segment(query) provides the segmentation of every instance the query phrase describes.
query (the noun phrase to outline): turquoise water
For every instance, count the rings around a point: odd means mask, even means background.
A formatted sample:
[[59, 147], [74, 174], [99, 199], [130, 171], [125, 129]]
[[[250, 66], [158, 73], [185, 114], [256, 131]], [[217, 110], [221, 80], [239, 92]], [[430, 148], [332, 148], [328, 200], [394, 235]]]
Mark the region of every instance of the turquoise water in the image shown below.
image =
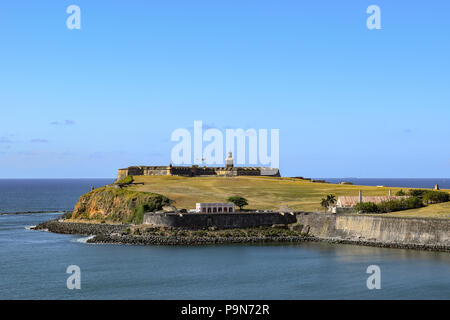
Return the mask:
[[[25, 227], [59, 216], [55, 214], [0, 215], [0, 299], [364, 299], [450, 299], [450, 254], [329, 244], [311, 243], [295, 245], [234, 245], [187, 247], [100, 245], [83, 243], [80, 236], [54, 234], [49, 232], [29, 230]], [[366, 286], [366, 268], [374, 264], [381, 268], [381, 290], [368, 290]], [[69, 290], [66, 286], [66, 268], [70, 265], [78, 265], [81, 270], [81, 290]]]

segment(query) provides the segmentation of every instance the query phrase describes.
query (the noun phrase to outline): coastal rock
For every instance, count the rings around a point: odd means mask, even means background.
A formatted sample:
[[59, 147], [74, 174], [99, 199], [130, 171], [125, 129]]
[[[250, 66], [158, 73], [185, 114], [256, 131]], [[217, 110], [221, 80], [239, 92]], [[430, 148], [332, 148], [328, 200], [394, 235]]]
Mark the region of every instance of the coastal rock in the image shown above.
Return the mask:
[[138, 223], [142, 223], [144, 213], [159, 210], [168, 205], [173, 201], [162, 195], [146, 192], [130, 191], [125, 188], [121, 189], [117, 189], [109, 187], [103, 187], [94, 190], [80, 197], [75, 207], [72, 217], [74, 219], [84, 219], [101, 220], [113, 222]]
[[177, 212], [177, 208], [174, 206], [163, 206], [162, 209], [163, 212]]

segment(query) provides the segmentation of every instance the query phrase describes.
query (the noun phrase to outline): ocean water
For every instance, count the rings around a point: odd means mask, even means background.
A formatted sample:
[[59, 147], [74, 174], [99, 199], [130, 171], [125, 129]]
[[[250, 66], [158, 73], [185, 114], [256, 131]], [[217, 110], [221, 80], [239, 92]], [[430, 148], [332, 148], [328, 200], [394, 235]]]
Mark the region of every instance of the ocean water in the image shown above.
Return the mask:
[[[58, 213], [0, 215], [0, 299], [450, 299], [450, 254], [407, 250], [315, 243], [272, 245], [230, 245], [183, 247], [112, 245], [86, 244], [86, 237], [30, 230], [30, 226], [59, 217]], [[1, 180], [0, 205], [3, 210], [18, 211], [64, 210], [72, 208], [79, 195], [89, 190], [95, 180], [43, 181], [41, 188], [37, 181], [22, 180], [13, 182]], [[381, 270], [381, 290], [367, 290], [366, 282], [369, 275], [366, 271], [369, 265], [378, 265]], [[81, 289], [69, 290], [65, 284], [69, 275], [66, 271], [69, 265], [78, 265], [81, 271]], [[34, 199], [33, 189], [39, 193], [40, 199]], [[7, 197], [3, 193], [5, 189], [9, 192]], [[18, 204], [10, 199], [18, 199]], [[107, 179], [103, 184], [112, 182]]]
[[81, 195], [90, 191], [91, 186], [100, 187], [114, 182], [114, 179], [0, 179], [0, 213], [22, 212], [35, 211], [66, 211], [73, 210], [74, 206]]
[[[186, 247], [142, 246], [85, 244], [86, 237], [30, 230], [26, 227], [59, 216], [56, 214], [0, 215], [0, 299], [407, 299], [450, 299], [450, 254], [415, 251], [317, 243], [309, 243], [294, 245], [233, 245]], [[366, 286], [368, 276], [366, 272], [368, 265], [378, 265], [381, 270], [381, 290], [368, 290]], [[67, 290], [66, 282], [69, 275], [65, 271], [69, 265], [78, 265], [81, 271], [81, 290]]]

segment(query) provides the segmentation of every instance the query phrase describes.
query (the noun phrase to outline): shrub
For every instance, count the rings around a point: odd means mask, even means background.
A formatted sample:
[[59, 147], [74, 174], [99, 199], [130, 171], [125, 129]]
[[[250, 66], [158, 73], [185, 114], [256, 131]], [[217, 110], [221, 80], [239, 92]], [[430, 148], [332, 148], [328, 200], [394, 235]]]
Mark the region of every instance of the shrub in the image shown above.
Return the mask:
[[136, 224], [142, 224], [145, 213], [149, 211], [149, 208], [148, 204], [143, 204], [139, 206], [135, 209], [135, 211], [134, 218], [132, 222]]
[[446, 202], [450, 201], [450, 195], [446, 192], [418, 189], [412, 189], [408, 191], [409, 195], [420, 198], [425, 204], [429, 204]]
[[393, 200], [385, 202], [381, 202], [381, 203], [377, 205], [379, 214], [380, 213], [386, 213], [405, 210], [413, 209], [423, 207], [423, 203], [421, 199], [417, 197], [409, 197], [409, 198], [397, 200]]
[[359, 212], [368, 213], [377, 213], [378, 211], [378, 207], [375, 203], [371, 202], [363, 202], [355, 205], [354, 209]]
[[145, 213], [150, 212], [154, 212], [154, 211], [162, 209], [163, 206], [168, 205], [170, 204], [170, 200], [164, 196], [158, 195], [153, 198], [151, 202], [144, 203], [134, 208], [134, 213], [131, 217], [131, 221], [128, 221], [137, 224], [142, 224]]
[[427, 190], [419, 189], [411, 189], [408, 191], [408, 195], [412, 197], [415, 197], [422, 198], [425, 192], [426, 194]]
[[72, 216], [73, 212], [66, 212], [60, 217], [63, 219], [70, 219]]
[[428, 191], [423, 194], [423, 201], [425, 204], [429, 204], [446, 202], [450, 201], [450, 194], [446, 193], [447, 192], [433, 191]]
[[422, 200], [425, 204], [446, 202], [450, 201], [450, 196], [447, 192], [428, 190], [416, 189], [412, 189], [408, 191], [408, 194], [413, 197], [416, 197]]
[[407, 209], [411, 209], [423, 207], [424, 205], [420, 198], [414, 197], [411, 197], [401, 200], [406, 204], [407, 208]]
[[377, 204], [370, 202], [359, 203], [354, 207], [356, 211], [364, 213], [387, 213], [392, 212], [412, 209], [419, 208], [424, 206], [422, 199], [415, 197], [410, 197], [405, 199], [395, 200], [388, 201]]
[[134, 213], [131, 217], [131, 223], [140, 224], [144, 222], [144, 217], [145, 213], [149, 212], [153, 212], [157, 210], [161, 210], [162, 207], [170, 204], [170, 200], [165, 197], [161, 196], [157, 196], [151, 200], [153, 201], [151, 202], [144, 203], [135, 208], [134, 209]]
[[125, 185], [126, 184], [131, 184], [134, 180], [132, 176], [128, 176], [124, 178], [117, 182], [117, 184]]
[[396, 196], [404, 196], [407, 194], [402, 190], [400, 190], [396, 192]]

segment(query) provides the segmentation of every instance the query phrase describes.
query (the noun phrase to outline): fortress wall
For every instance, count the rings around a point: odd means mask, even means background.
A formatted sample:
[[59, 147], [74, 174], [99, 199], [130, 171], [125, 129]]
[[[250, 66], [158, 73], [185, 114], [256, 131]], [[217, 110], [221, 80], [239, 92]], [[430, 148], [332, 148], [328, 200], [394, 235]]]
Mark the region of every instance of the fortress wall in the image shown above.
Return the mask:
[[156, 175], [169, 175], [170, 173], [169, 169], [166, 167], [157, 167], [153, 168], [152, 167], [148, 168], [145, 168], [143, 171], [143, 175], [149, 176]]
[[[120, 169], [118, 171], [117, 181], [129, 176], [135, 176], [172, 175], [192, 177], [199, 176], [261, 176], [264, 168], [256, 167], [235, 167], [231, 168], [219, 167], [204, 167], [192, 166], [188, 167], [180, 166], [133, 166], [128, 168]], [[278, 170], [276, 173], [271, 176], [281, 176]], [[268, 176], [267, 174], [263, 174]]]
[[261, 170], [258, 168], [236, 167], [237, 171], [237, 175], [255, 176], [260, 176], [261, 174]]
[[119, 181], [121, 180], [129, 175], [128, 173], [128, 169], [119, 169], [118, 171], [117, 180], [115, 181]]
[[215, 227], [219, 229], [238, 228], [246, 228], [264, 226], [270, 226], [276, 224], [288, 224], [295, 223], [296, 219], [295, 215], [274, 213], [230, 213], [226, 214], [214, 213], [210, 214], [194, 213], [185, 213], [181, 215], [174, 213], [147, 213], [144, 217], [144, 224], [160, 227], [173, 227], [189, 229], [201, 229], [209, 227]]
[[305, 212], [298, 212], [293, 214], [267, 213], [212, 213], [208, 214], [194, 213], [187, 213], [180, 215], [176, 213], [147, 213], [144, 217], [144, 224], [159, 227], [173, 227], [187, 229], [202, 229], [210, 227], [215, 227], [219, 229], [240, 228], [247, 228], [277, 225], [288, 225], [296, 231], [307, 233], [319, 239], [327, 241], [405, 248], [427, 248], [431, 250], [450, 250], [450, 220], [444, 219], [428, 219], [383, 217], [360, 215], [346, 215]]
[[201, 168], [196, 168], [195, 172], [194, 172], [195, 174], [204, 175], [215, 175], [217, 174], [217, 170], [213, 168], [207, 167], [203, 167]]
[[190, 167], [170, 167], [170, 170], [168, 174], [171, 175], [185, 176], [189, 177], [192, 176], [192, 168]]
[[346, 215], [318, 213], [305, 213], [297, 213], [297, 222], [303, 227], [303, 231], [309, 230], [309, 233], [315, 236], [325, 238], [334, 238], [363, 241], [377, 241], [387, 243], [394, 243], [422, 245], [439, 245], [450, 246], [450, 220], [444, 219], [430, 219], [408, 218], [384, 217], [357, 215]]
[[238, 175], [236, 170], [228, 170], [224, 168], [220, 168], [215, 171], [218, 176], [226, 176], [230, 177], [232, 176], [236, 176]]

